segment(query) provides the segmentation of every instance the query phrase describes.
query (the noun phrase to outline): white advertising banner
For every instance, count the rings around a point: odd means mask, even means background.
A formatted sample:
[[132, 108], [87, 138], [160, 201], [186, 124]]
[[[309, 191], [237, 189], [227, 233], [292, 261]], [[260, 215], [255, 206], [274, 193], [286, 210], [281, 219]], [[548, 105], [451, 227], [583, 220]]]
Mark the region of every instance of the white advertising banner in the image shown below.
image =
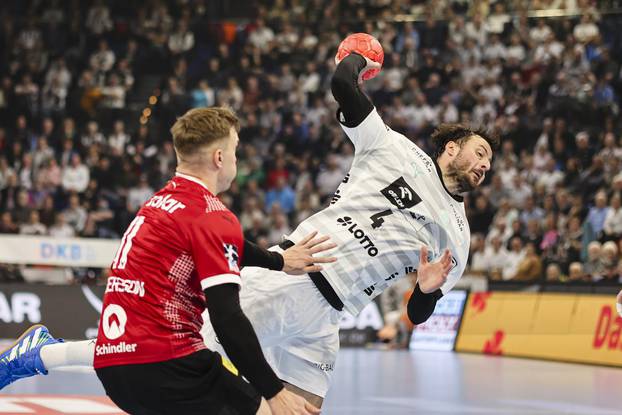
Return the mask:
[[464, 306], [467, 296], [467, 291], [455, 290], [448, 293], [439, 300], [432, 316], [424, 323], [417, 326], [413, 331], [409, 348], [415, 350], [442, 350], [449, 351], [453, 350], [455, 339], [457, 335]]
[[110, 266], [121, 240], [80, 238], [61, 238], [13, 235], [0, 235], [0, 263], [48, 265], [75, 267], [97, 267], [106, 268]]

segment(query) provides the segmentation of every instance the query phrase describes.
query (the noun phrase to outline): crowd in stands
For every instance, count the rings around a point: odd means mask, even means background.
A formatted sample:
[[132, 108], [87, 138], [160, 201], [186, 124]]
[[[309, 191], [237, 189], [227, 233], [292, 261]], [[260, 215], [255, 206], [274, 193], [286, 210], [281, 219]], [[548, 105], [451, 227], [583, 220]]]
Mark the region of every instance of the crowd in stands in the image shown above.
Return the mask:
[[[349, 32], [367, 32], [379, 38], [386, 52], [383, 72], [364, 86], [387, 124], [429, 151], [428, 136], [440, 122], [476, 123], [498, 130], [503, 140], [483, 189], [465, 198], [473, 239], [469, 272], [498, 280], [527, 281], [618, 281], [622, 276], [622, 172], [622, 127], [620, 119], [622, 36], [618, 30], [622, 15], [603, 12], [608, 3], [580, 0], [546, 0], [516, 1], [278, 0], [251, 2], [250, 15], [227, 19], [218, 16], [229, 2], [197, 0], [100, 1], [8, 0], [0, 8], [0, 233], [119, 238], [141, 205], [175, 173], [175, 157], [168, 129], [176, 117], [192, 107], [223, 105], [231, 106], [242, 119], [237, 179], [221, 200], [239, 216], [247, 238], [265, 246], [274, 244], [305, 218], [330, 203], [351, 162], [354, 150], [334, 118], [336, 105], [329, 90], [336, 46]], [[540, 9], [560, 9], [561, 18], [534, 17]], [[140, 96], [147, 79], [157, 79], [153, 89]]]

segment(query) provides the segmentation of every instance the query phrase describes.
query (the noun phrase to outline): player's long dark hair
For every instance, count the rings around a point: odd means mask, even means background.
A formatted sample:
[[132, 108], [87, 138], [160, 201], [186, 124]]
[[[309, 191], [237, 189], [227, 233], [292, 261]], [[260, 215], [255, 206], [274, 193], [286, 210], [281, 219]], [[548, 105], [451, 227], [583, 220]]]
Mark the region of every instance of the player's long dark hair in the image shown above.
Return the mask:
[[493, 132], [483, 128], [471, 128], [461, 124], [441, 124], [436, 128], [431, 137], [435, 149], [433, 154], [434, 158], [437, 158], [444, 152], [446, 144], [450, 141], [454, 141], [461, 145], [465, 142], [472, 136], [476, 135], [481, 137], [489, 143], [493, 151], [498, 149], [500, 142], [499, 136]]

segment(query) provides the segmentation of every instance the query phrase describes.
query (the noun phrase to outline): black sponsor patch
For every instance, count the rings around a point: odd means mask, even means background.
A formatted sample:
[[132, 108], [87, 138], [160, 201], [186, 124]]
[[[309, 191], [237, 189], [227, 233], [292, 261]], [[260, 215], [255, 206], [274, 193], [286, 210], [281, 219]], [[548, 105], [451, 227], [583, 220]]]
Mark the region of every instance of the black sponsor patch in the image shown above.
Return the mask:
[[381, 193], [395, 206], [399, 209], [406, 209], [411, 208], [422, 201], [422, 200], [405, 180], [402, 176], [388, 186], [381, 190]]

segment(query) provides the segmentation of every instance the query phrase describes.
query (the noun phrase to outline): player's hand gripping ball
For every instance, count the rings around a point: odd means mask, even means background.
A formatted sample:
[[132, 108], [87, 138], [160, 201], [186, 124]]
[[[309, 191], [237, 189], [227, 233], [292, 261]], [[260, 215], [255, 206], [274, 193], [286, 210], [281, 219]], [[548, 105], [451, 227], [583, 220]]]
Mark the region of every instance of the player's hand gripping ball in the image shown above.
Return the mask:
[[374, 37], [366, 33], [354, 33], [345, 38], [339, 45], [335, 59], [336, 65], [353, 51], [365, 57], [368, 62], [368, 64], [362, 72], [362, 80], [365, 81], [374, 78], [380, 72], [384, 59], [384, 51], [379, 41]]

